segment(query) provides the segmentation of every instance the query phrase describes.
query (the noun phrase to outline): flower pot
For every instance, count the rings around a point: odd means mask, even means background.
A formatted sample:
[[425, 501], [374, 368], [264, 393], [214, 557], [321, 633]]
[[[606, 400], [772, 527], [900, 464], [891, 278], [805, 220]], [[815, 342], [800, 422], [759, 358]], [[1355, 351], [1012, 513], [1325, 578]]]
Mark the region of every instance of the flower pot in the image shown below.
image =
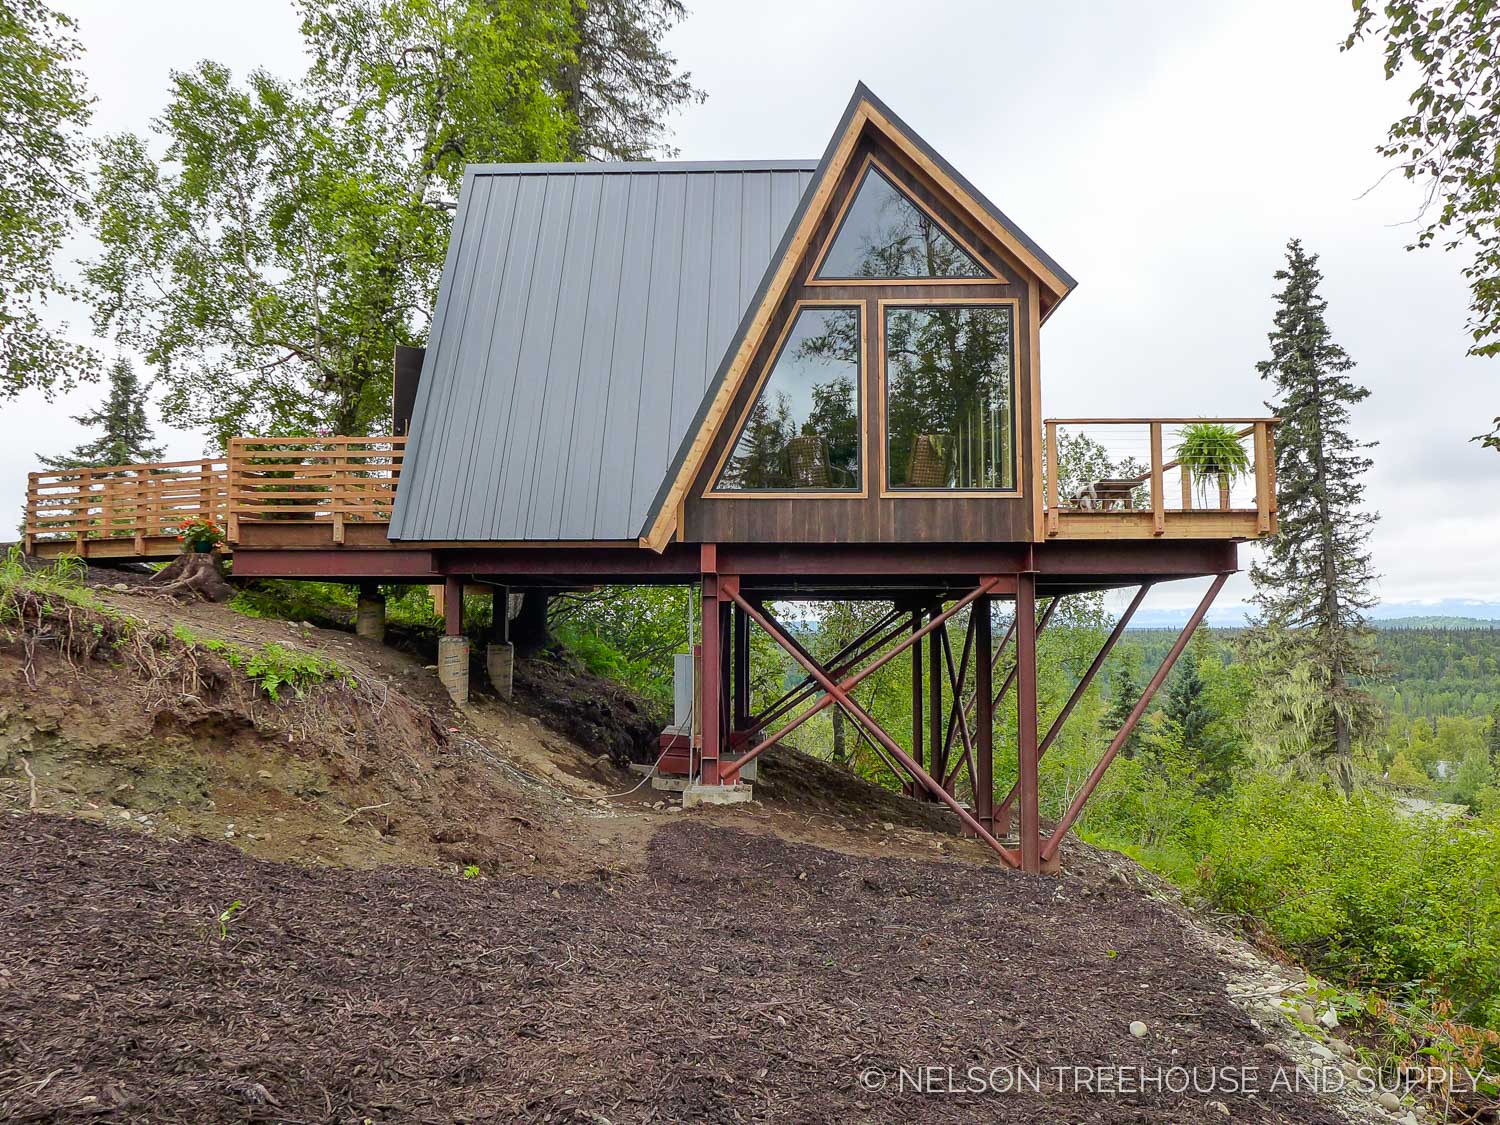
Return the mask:
[[210, 539], [196, 540], [190, 544], [192, 549], [195, 553], [212, 553], [214, 546], [214, 541]]

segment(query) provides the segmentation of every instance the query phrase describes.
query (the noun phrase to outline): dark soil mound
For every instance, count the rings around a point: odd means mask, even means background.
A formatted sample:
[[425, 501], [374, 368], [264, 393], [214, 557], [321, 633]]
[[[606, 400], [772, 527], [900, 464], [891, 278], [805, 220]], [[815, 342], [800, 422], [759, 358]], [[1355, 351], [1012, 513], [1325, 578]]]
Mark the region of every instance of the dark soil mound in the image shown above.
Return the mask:
[[563, 654], [544, 653], [516, 663], [513, 680], [515, 705], [590, 752], [607, 753], [616, 764], [654, 761], [659, 754], [658, 737], [666, 722], [643, 697], [621, 684], [589, 673]]
[[[169, 844], [72, 820], [12, 816], [0, 835], [0, 1118], [13, 1120], [330, 1121], [690, 1121], [781, 1120], [1193, 1122], [1234, 1121], [1321, 1123], [1342, 1120], [1309, 1096], [1269, 1089], [1274, 1061], [1256, 1030], [1225, 998], [1212, 961], [1164, 906], [1120, 888], [1083, 898], [1057, 882], [949, 863], [860, 858], [682, 820], [653, 840], [649, 877], [559, 883], [535, 875], [471, 881], [420, 871], [306, 869], [254, 860], [211, 842]], [[1149, 1068], [1260, 1065], [1261, 1093], [1057, 1093], [1049, 1068], [1103, 1065]], [[963, 1078], [969, 1068], [1042, 1067], [1042, 1093], [901, 1092], [899, 1070], [931, 1065]], [[1151, 1029], [1137, 1040], [1127, 1027], [1139, 1018]]]

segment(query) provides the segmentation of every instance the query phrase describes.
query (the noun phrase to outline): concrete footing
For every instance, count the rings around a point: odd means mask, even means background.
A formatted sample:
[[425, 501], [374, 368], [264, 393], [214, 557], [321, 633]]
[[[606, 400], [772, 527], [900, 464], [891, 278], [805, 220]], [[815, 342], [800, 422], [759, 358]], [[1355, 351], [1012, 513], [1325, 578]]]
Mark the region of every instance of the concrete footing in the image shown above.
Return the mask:
[[455, 703], [467, 703], [469, 694], [469, 641], [465, 636], [446, 636], [439, 637], [438, 660], [438, 678]]
[[363, 593], [358, 597], [355, 621], [355, 631], [357, 636], [383, 643], [386, 625], [386, 599], [378, 594], [368, 595]]
[[491, 643], [486, 646], [486, 668], [492, 688], [500, 698], [509, 701], [513, 696], [514, 645], [507, 643]]
[[666, 775], [656, 774], [651, 777], [651, 786], [654, 790], [666, 792], [684, 792], [692, 783], [690, 779], [681, 775]]
[[732, 805], [751, 801], [753, 794], [753, 788], [750, 784], [738, 783], [727, 785], [705, 785], [696, 783], [687, 786], [683, 791], [682, 808], [688, 809], [702, 805]]

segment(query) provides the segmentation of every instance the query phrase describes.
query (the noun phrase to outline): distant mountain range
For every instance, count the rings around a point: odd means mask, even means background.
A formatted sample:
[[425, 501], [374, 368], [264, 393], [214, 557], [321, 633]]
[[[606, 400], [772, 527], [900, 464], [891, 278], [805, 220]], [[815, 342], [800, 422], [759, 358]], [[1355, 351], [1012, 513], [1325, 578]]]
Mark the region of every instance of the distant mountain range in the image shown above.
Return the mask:
[[[1445, 628], [1450, 629], [1500, 629], [1500, 604], [1466, 600], [1446, 600], [1433, 603], [1391, 603], [1377, 607], [1371, 614], [1372, 624], [1379, 629]], [[1187, 620], [1189, 609], [1143, 608], [1132, 621], [1131, 629], [1141, 629], [1181, 627]], [[1233, 629], [1245, 625], [1248, 607], [1241, 604], [1214, 606], [1206, 617], [1211, 627]], [[1119, 606], [1110, 606], [1112, 611], [1119, 612]]]

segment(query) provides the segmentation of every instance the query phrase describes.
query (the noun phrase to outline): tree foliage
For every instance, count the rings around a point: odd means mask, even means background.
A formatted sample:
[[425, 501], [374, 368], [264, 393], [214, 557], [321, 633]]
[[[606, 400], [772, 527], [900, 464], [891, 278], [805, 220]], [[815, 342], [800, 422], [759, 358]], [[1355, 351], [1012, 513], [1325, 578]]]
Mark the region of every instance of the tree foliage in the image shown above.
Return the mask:
[[1349, 407], [1369, 394], [1348, 375], [1354, 363], [1334, 340], [1325, 320], [1326, 302], [1317, 292], [1321, 278], [1316, 259], [1295, 238], [1287, 246], [1287, 265], [1274, 276], [1283, 283], [1270, 340], [1272, 357], [1256, 366], [1262, 377], [1272, 384], [1276, 399], [1266, 405], [1283, 420], [1277, 435], [1276, 462], [1280, 532], [1267, 543], [1263, 558], [1252, 567], [1257, 638], [1275, 671], [1268, 682], [1291, 676], [1294, 665], [1309, 673], [1316, 692], [1303, 716], [1284, 715], [1284, 722], [1302, 724], [1314, 765], [1331, 772], [1347, 792], [1353, 785], [1352, 745], [1357, 733], [1371, 725], [1377, 713], [1373, 698], [1355, 682], [1378, 673], [1372, 634], [1362, 613], [1374, 603], [1374, 578], [1368, 541], [1376, 515], [1363, 510], [1364, 475], [1372, 463], [1363, 451], [1371, 447], [1349, 436]]
[[37, 0], [0, 0], [0, 185], [0, 397], [34, 386], [50, 393], [97, 374], [97, 359], [89, 349], [67, 342], [64, 329], [52, 329], [43, 321], [46, 299], [71, 293], [54, 269], [54, 259], [75, 221], [84, 217], [86, 193], [83, 129], [88, 120], [90, 100], [76, 62], [81, 52], [71, 19]]
[[[393, 348], [425, 339], [448, 238], [449, 210], [466, 162], [568, 160], [604, 125], [577, 120], [558, 77], [566, 70], [588, 91], [607, 81], [647, 83], [615, 92], [639, 110], [608, 127], [609, 144], [649, 147], [660, 137], [645, 116], [682, 91], [656, 84], [672, 60], [655, 46], [664, 26], [660, 5], [646, 5], [632, 22], [595, 27], [593, 6], [581, 10], [565, 0], [301, 0], [302, 30], [312, 64], [296, 82], [256, 70], [241, 82], [213, 61], [174, 75], [167, 108], [153, 123], [154, 142], [125, 133], [101, 144], [96, 230], [103, 252], [85, 271], [95, 302], [97, 327], [144, 354], [168, 387], [162, 412], [175, 425], [207, 428], [221, 444], [232, 433], [365, 432], [387, 425]], [[647, 52], [639, 72], [601, 71], [580, 54], [579, 10], [603, 60], [618, 68], [624, 51]]]
[[101, 433], [94, 439], [76, 446], [70, 453], [57, 457], [40, 457], [41, 462], [50, 468], [61, 470], [85, 467], [117, 466], [161, 460], [163, 449], [152, 444], [154, 436], [146, 414], [146, 396], [130, 360], [122, 356], [110, 367], [108, 376], [109, 392], [103, 403], [96, 409], [74, 417], [79, 424], [100, 429]]
[[[1391, 125], [1379, 152], [1396, 163], [1405, 178], [1422, 183], [1425, 190], [1420, 231], [1410, 248], [1425, 248], [1440, 240], [1448, 250], [1465, 245], [1474, 255], [1463, 271], [1471, 288], [1471, 355], [1500, 356], [1500, 165], [1500, 4], [1492, 0], [1388, 0], [1378, 8], [1372, 0], [1354, 0], [1355, 25], [1344, 45], [1347, 50], [1373, 30], [1384, 40], [1384, 71], [1388, 81], [1409, 67], [1417, 72], [1416, 84], [1407, 100], [1411, 110]], [[1494, 431], [1475, 439], [1500, 452], [1500, 418], [1496, 418]]]

